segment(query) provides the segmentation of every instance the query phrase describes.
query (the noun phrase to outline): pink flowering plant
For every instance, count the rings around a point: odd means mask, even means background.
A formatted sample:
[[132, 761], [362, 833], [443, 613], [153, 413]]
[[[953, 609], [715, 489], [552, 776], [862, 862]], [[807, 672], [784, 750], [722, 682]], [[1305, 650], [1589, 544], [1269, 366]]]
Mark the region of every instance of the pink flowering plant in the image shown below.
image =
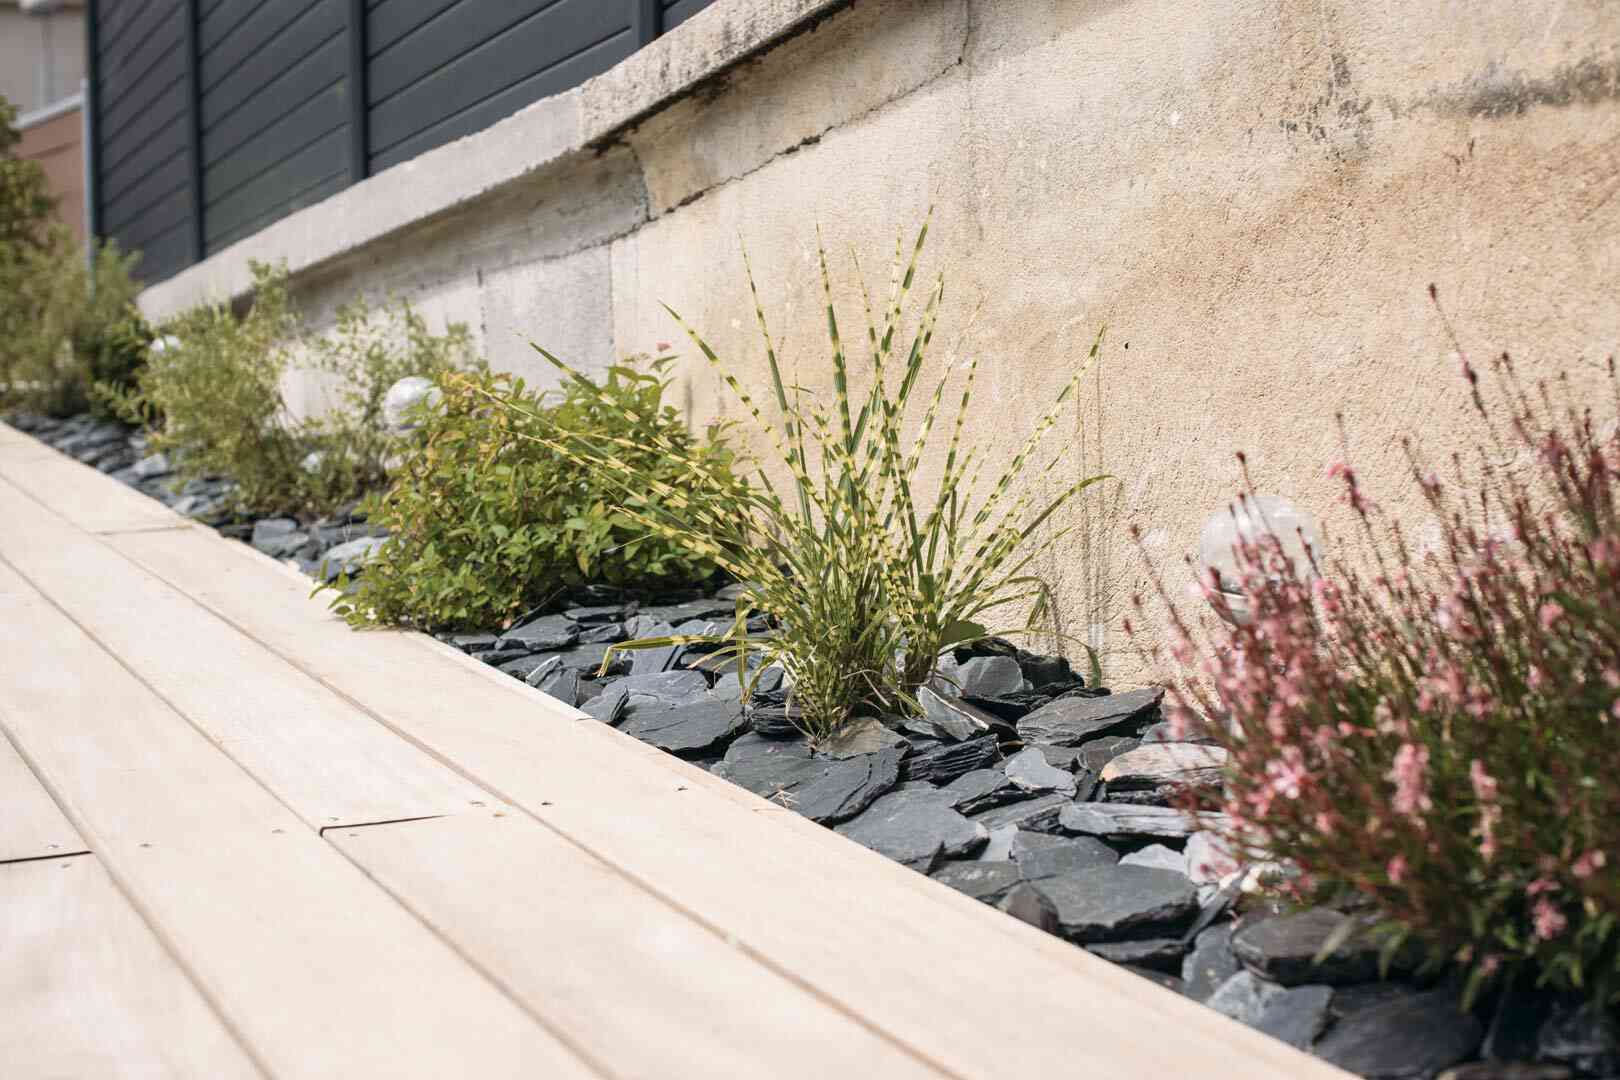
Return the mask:
[[1440, 524], [1439, 544], [1424, 552], [1364, 495], [1353, 468], [1334, 467], [1365, 540], [1341, 560], [1289, 559], [1274, 536], [1239, 549], [1237, 583], [1205, 571], [1200, 590], [1217, 608], [1241, 592], [1250, 617], [1230, 624], [1189, 618], [1160, 584], [1176, 634], [1172, 650], [1189, 673], [1175, 695], [1176, 724], [1197, 729], [1231, 753], [1226, 785], [1205, 801], [1230, 816], [1229, 846], [1249, 856], [1286, 859], [1301, 872], [1293, 887], [1299, 900], [1368, 902], [1383, 916], [1388, 955], [1422, 945], [1432, 969], [1455, 964], [1467, 972], [1469, 998], [1494, 981], [1519, 975], [1611, 1005], [1620, 1000], [1620, 535], [1619, 389], [1612, 359], [1602, 421], [1562, 383], [1526, 389], [1505, 355], [1493, 364], [1501, 391], [1488, 407], [1466, 355], [1462, 367], [1483, 432], [1478, 455], [1454, 456], [1442, 480], [1408, 442], [1411, 475]]

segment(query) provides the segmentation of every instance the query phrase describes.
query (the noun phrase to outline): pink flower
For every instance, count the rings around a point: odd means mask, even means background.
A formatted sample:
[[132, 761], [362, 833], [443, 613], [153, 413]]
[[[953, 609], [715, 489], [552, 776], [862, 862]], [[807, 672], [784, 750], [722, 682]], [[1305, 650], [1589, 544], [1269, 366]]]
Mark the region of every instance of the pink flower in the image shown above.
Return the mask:
[[1546, 678], [1539, 666], [1531, 665], [1528, 672], [1527, 682], [1530, 688], [1534, 690], [1538, 690], [1542, 689], [1546, 682]]
[[1390, 859], [1386, 867], [1386, 873], [1392, 885], [1400, 885], [1407, 875], [1409, 867], [1404, 855], [1398, 854]]
[[1558, 883], [1549, 877], [1542, 877], [1530, 883], [1526, 888], [1526, 896], [1533, 898], [1544, 893], [1552, 892], [1558, 889]]
[[1477, 799], [1482, 802], [1489, 803], [1495, 801], [1498, 796], [1498, 782], [1488, 774], [1482, 761], [1476, 758], [1471, 762], [1470, 771], [1470, 779]]
[[1542, 898], [1535, 903], [1533, 910], [1534, 931], [1537, 937], [1545, 941], [1553, 940], [1567, 928], [1568, 920], [1548, 899]]
[[1599, 869], [1606, 865], [1606, 857], [1603, 851], [1596, 849], [1587, 851], [1576, 860], [1572, 866], [1572, 872], [1576, 878], [1584, 880], [1590, 877]]
[[1493, 975], [1500, 968], [1501, 962], [1501, 955], [1493, 954], [1486, 957], [1480, 964], [1480, 971], [1483, 977], [1488, 978]]
[[1288, 747], [1284, 751], [1282, 759], [1267, 762], [1267, 774], [1270, 778], [1270, 787], [1272, 791], [1289, 799], [1299, 798], [1302, 784], [1309, 778], [1302, 751], [1297, 747]]
[[1548, 630], [1562, 618], [1565, 613], [1564, 608], [1555, 601], [1548, 601], [1539, 606], [1538, 613], [1538, 620], [1543, 630]]
[[1432, 808], [1427, 786], [1428, 748], [1405, 742], [1398, 751], [1392, 769], [1386, 776], [1396, 784], [1396, 790], [1393, 805], [1396, 812], [1413, 819], [1422, 825], [1420, 815]]
[[656, 343], [655, 347], [657, 351], [662, 352], [668, 351], [672, 347], [671, 342], [661, 341]]

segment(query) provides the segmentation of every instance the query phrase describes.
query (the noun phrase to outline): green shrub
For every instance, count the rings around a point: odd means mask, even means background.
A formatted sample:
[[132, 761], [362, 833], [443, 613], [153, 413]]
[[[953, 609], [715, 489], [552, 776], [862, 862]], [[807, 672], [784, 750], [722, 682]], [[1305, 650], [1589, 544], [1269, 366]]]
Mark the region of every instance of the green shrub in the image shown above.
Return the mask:
[[42, 166], [37, 162], [16, 157], [13, 149], [22, 137], [15, 126], [16, 107], [0, 94], [0, 256], [43, 243], [45, 229], [55, 204]]
[[[531, 392], [520, 379], [485, 373], [448, 375], [437, 380], [443, 398], [422, 417], [416, 448], [408, 455], [389, 490], [372, 504], [370, 521], [387, 526], [393, 536], [355, 584], [352, 594], [333, 603], [354, 625], [391, 624], [433, 629], [485, 629], [504, 625], [518, 613], [553, 600], [566, 586], [597, 581], [644, 590], [697, 583], [713, 577], [715, 565], [682, 543], [648, 535], [620, 508], [613, 488], [550, 447], [561, 433], [623, 441], [627, 460], [676, 497], [686, 486], [681, 463], [694, 460], [715, 477], [727, 476], [731, 457], [713, 428], [704, 440], [692, 438], [673, 408], [663, 404], [663, 364], [654, 364], [650, 372], [623, 365], [611, 368], [601, 384], [570, 382], [556, 401]], [[680, 456], [664, 458], [659, 446], [676, 447]]]
[[[1238, 550], [1244, 594], [1249, 620], [1199, 634], [1171, 602], [1180, 662], [1201, 661], [1203, 675], [1185, 686], [1174, 724], [1197, 723], [1197, 713], [1227, 718], [1202, 730], [1232, 755], [1222, 806], [1230, 816], [1233, 849], [1295, 863], [1301, 899], [1369, 898], [1383, 917], [1391, 955], [1408, 941], [1424, 947], [1432, 967], [1455, 965], [1469, 972], [1468, 994], [1518, 974], [1610, 1004], [1620, 1001], [1620, 607], [1620, 386], [1598, 411], [1566, 394], [1523, 391], [1503, 357], [1505, 404], [1488, 408], [1464, 359], [1482, 429], [1477, 453], [1455, 458], [1444, 480], [1407, 441], [1412, 482], [1439, 522], [1438, 544], [1425, 555], [1363, 493], [1352, 468], [1334, 466], [1363, 528], [1365, 548], [1313, 567], [1290, 561], [1272, 536]], [[1223, 583], [1205, 578], [1206, 596]]]
[[[931, 675], [942, 649], [989, 633], [981, 621], [1005, 608], [1031, 603], [1038, 613], [1046, 589], [1024, 571], [1032, 559], [1062, 538], [1062, 529], [1038, 541], [1033, 534], [1063, 504], [1100, 478], [1081, 479], [1038, 508], [1023, 472], [1079, 380], [1077, 371], [1008, 465], [977, 499], [984, 462], [980, 449], [963, 445], [962, 433], [977, 365], [971, 362], [945, 448], [943, 473], [930, 496], [913, 490], [918, 466], [932, 440], [947, 386], [948, 372], [925, 399], [919, 384], [943, 292], [943, 276], [933, 284], [907, 346], [902, 321], [928, 228], [920, 230], [908, 262], [897, 242], [889, 295], [880, 326], [867, 299], [865, 344], [870, 354], [869, 387], [861, 394], [850, 391], [850, 369], [833, 304], [825, 250], [820, 251], [834, 392], [830, 408], [783, 378], [749, 270], [776, 416], [771, 420], [698, 334], [670, 311], [747, 411], [792, 481], [784, 496], [761, 468], [752, 487], [726, 493], [730, 474], [716, 474], [677, 446], [659, 445], [663, 460], [676, 459], [699, 494], [685, 496], [645, 470], [624, 439], [570, 437], [561, 449], [617, 483], [628, 513], [648, 531], [706, 554], [745, 585], [731, 631], [720, 639], [674, 639], [721, 645], [721, 653], [740, 657], [754, 649], [785, 667], [801, 726], [814, 739], [825, 738], [858, 713], [915, 711], [915, 689]], [[773, 616], [777, 632], [758, 641], [747, 638], [745, 615], [752, 607]], [[584, 388], [587, 384], [556, 358], [543, 354]]]
[[[222, 304], [198, 307], [157, 328], [170, 346], [153, 352], [131, 391], [103, 385], [100, 395], [130, 421], [154, 423], [155, 445], [172, 453], [182, 478], [222, 475], [236, 482], [238, 508], [251, 514], [322, 513], [386, 483], [388, 458], [397, 444], [382, 423], [381, 402], [391, 384], [407, 375], [433, 376], [470, 362], [465, 328], [454, 327], [435, 337], [408, 304], [377, 313], [360, 301], [343, 309], [327, 335], [307, 335], [289, 299], [285, 273], [255, 264], [254, 299], [242, 318]], [[333, 383], [336, 407], [321, 415], [294, 420], [281, 393], [284, 379], [296, 367], [325, 373]]]

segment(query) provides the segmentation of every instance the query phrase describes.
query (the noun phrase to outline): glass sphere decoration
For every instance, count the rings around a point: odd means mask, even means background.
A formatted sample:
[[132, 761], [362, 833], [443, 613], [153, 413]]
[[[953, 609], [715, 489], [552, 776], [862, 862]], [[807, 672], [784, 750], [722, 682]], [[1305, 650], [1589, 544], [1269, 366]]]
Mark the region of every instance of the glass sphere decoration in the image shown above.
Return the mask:
[[1302, 578], [1314, 577], [1313, 557], [1322, 551], [1320, 532], [1313, 517], [1284, 498], [1267, 495], [1247, 495], [1210, 517], [1202, 530], [1200, 540], [1200, 561], [1207, 580], [1210, 570], [1216, 574], [1217, 596], [1210, 600], [1220, 617], [1239, 624], [1247, 623], [1251, 615], [1240, 584], [1243, 570], [1239, 548], [1268, 536], [1275, 537], [1283, 555], [1293, 562], [1296, 573]]

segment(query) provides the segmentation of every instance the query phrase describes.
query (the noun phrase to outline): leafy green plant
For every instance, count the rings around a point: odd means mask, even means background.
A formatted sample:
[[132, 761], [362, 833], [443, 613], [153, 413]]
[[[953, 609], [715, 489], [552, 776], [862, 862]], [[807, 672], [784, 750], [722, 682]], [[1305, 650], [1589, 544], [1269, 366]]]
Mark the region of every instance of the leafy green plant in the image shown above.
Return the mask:
[[17, 110], [4, 96], [0, 94], [0, 255], [40, 245], [55, 202], [49, 193], [48, 181], [39, 162], [17, 157], [14, 149], [22, 136], [15, 126]]
[[[1037, 618], [1047, 592], [1026, 567], [1066, 532], [1035, 535], [1059, 508], [1101, 477], [1082, 478], [1042, 505], [1020, 479], [1081, 377], [1078, 370], [981, 498], [977, 497], [987, 464], [981, 448], [966, 445], [963, 436], [978, 361], [971, 361], [944, 447], [943, 468], [929, 495], [917, 491], [919, 467], [935, 436], [950, 380], [948, 371], [925, 393], [922, 378], [944, 288], [943, 274], [932, 284], [909, 336], [903, 325], [927, 231], [923, 225], [908, 258], [897, 241], [881, 320], [864, 288], [867, 364], [850, 363], [836, 315], [825, 249], [820, 252], [821, 285], [826, 302], [833, 398], [829, 405], [784, 377], [751, 271], [747, 273], [769, 372], [772, 419], [695, 330], [669, 310], [751, 418], [790, 483], [781, 489], [762, 465], [747, 489], [727, 491], [728, 479], [673, 445], [656, 443], [661, 455], [679, 460], [696, 493], [677, 490], [643, 467], [626, 439], [576, 433], [548, 444], [615, 481], [626, 513], [648, 532], [703, 553], [744, 584], [730, 632], [718, 638], [683, 637], [633, 643], [636, 648], [676, 642], [713, 644], [747, 669], [751, 651], [785, 667], [801, 728], [815, 740], [832, 734], [854, 715], [917, 710], [915, 689], [932, 674], [941, 650], [987, 634], [983, 621], [1006, 609], [1028, 604]], [[770, 615], [776, 627], [771, 636], [751, 640], [745, 626], [750, 609]], [[542, 348], [538, 350], [584, 391], [589, 382]], [[865, 391], [851, 390], [853, 368], [867, 367]]]
[[[1609, 362], [1611, 396], [1598, 410], [1568, 390], [1524, 389], [1501, 358], [1502, 400], [1489, 407], [1459, 343], [1481, 429], [1476, 454], [1454, 457], [1444, 479], [1407, 440], [1410, 480], [1439, 523], [1438, 543], [1425, 553], [1364, 494], [1352, 467], [1334, 466], [1362, 530], [1362, 549], [1306, 565], [1288, 557], [1272, 535], [1239, 548], [1240, 586], [1250, 618], [1199, 632], [1160, 585], [1177, 632], [1176, 658], [1202, 670], [1183, 685], [1173, 724], [1196, 727], [1229, 752], [1231, 765], [1222, 797], [1232, 849], [1296, 864], [1301, 899], [1367, 898], [1382, 915], [1389, 952], [1420, 945], [1432, 967], [1454, 965], [1468, 972], [1468, 993], [1519, 975], [1611, 1006], [1620, 1000], [1620, 693], [1620, 385]], [[1221, 581], [1205, 575], [1205, 594], [1219, 601]]]
[[686, 497], [685, 463], [695, 463], [727, 491], [731, 456], [714, 428], [702, 439], [693, 438], [673, 408], [662, 403], [665, 364], [654, 362], [648, 371], [626, 363], [609, 369], [602, 381], [570, 381], [556, 397], [533, 393], [520, 379], [483, 372], [440, 376], [441, 401], [421, 415], [416, 446], [407, 454], [391, 488], [369, 506], [371, 521], [388, 527], [392, 538], [334, 607], [354, 625], [389, 624], [434, 629], [483, 629], [507, 625], [515, 615], [554, 600], [569, 585], [600, 582], [646, 591], [703, 582], [714, 575], [714, 563], [682, 542], [648, 534], [621, 509], [612, 487], [552, 448], [565, 434], [620, 444], [627, 463], [674, 498]]
[[[253, 305], [243, 317], [221, 304], [197, 307], [158, 328], [168, 347], [153, 352], [131, 389], [101, 384], [99, 396], [132, 422], [154, 424], [154, 444], [172, 452], [182, 477], [225, 476], [236, 482], [238, 507], [253, 514], [321, 513], [383, 485], [396, 443], [381, 420], [381, 400], [395, 380], [408, 375], [432, 376], [471, 362], [465, 329], [453, 325], [444, 336], [431, 335], [422, 319], [407, 303], [377, 313], [361, 301], [344, 308], [329, 334], [307, 334], [289, 299], [285, 273], [256, 263]], [[294, 419], [283, 398], [283, 381], [295, 367], [323, 372], [332, 378], [337, 406], [318, 416]]]

